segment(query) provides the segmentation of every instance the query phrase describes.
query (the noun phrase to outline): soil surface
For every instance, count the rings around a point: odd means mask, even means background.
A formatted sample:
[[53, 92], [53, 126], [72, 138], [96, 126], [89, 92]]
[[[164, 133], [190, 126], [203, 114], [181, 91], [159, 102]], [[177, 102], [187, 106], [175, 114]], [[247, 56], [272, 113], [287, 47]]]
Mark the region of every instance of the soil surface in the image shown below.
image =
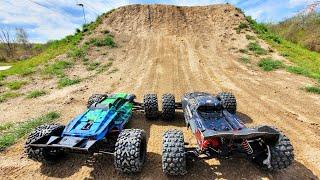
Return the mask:
[[[37, 117], [51, 110], [55, 110], [61, 113], [60, 123], [66, 124], [72, 118], [84, 111], [87, 99], [92, 93], [115, 92], [126, 92], [136, 94], [140, 102], [144, 94], [151, 92], [157, 93], [160, 100], [162, 94], [169, 92], [175, 94], [176, 99], [180, 100], [181, 95], [190, 91], [206, 91], [214, 94], [223, 91], [229, 91], [235, 94], [238, 104], [238, 114], [247, 126], [253, 126], [265, 124], [278, 127], [289, 137], [294, 147], [295, 159], [294, 164], [282, 171], [271, 173], [260, 170], [253, 164], [245, 159], [240, 158], [201, 160], [190, 163], [188, 168], [190, 173], [184, 179], [317, 179], [320, 175], [320, 118], [319, 114], [320, 102], [320, 97], [301, 90], [305, 85], [314, 83], [314, 81], [304, 77], [291, 74], [282, 69], [271, 72], [264, 72], [257, 67], [256, 61], [260, 58], [250, 55], [252, 60], [250, 64], [245, 64], [238, 59], [242, 55], [238, 50], [245, 47], [250, 42], [246, 39], [245, 34], [255, 35], [249, 30], [238, 34], [235, 29], [244, 20], [244, 16], [236, 9], [229, 5], [219, 5], [200, 7], [182, 7], [155, 5], [133, 5], [120, 8], [115, 11], [96, 29], [96, 34], [106, 29], [113, 33], [118, 46], [107, 53], [114, 58], [113, 66], [120, 70], [111, 74], [106, 72], [85, 80], [79, 84], [61, 89], [52, 90], [50, 94], [34, 99], [19, 98], [1, 104], [0, 109], [1, 114], [0, 123], [10, 121], [23, 121], [33, 117]], [[71, 154], [61, 161], [53, 165], [40, 164], [26, 158], [23, 153], [24, 139], [8, 149], [0, 155], [0, 178], [5, 179], [50, 179], [54, 178], [85, 179], [164, 179], [170, 178], [163, 175], [161, 167], [161, 150], [162, 134], [169, 129], [182, 129], [187, 142], [195, 146], [195, 141], [190, 131], [185, 127], [182, 113], [178, 111], [176, 120], [171, 122], [155, 121], [146, 121], [142, 113], [135, 112], [132, 120], [127, 128], [141, 128], [147, 132], [148, 142], [148, 159], [142, 172], [135, 175], [118, 175], [113, 166], [113, 157], [98, 154], [91, 157], [85, 155]], [[99, 59], [99, 54], [93, 52], [89, 59]], [[264, 42], [259, 41], [264, 47], [269, 48]], [[277, 56], [276, 52], [269, 55]]]

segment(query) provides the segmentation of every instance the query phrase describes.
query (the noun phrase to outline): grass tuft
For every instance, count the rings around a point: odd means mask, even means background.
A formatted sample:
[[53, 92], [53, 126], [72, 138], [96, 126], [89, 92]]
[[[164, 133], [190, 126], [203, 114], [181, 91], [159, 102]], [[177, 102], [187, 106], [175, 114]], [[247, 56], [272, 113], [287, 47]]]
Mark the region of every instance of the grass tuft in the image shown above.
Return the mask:
[[261, 45], [256, 42], [250, 42], [247, 47], [248, 49], [249, 50], [253, 52], [258, 55], [263, 55], [267, 54], [267, 51], [260, 46]]
[[58, 77], [63, 77], [65, 76], [64, 72], [64, 68], [65, 69], [72, 67], [74, 64], [74, 63], [69, 61], [65, 61], [61, 60], [63, 61], [58, 61], [45, 67], [45, 69], [43, 70], [45, 74], [52, 75], [54, 75]]
[[25, 81], [20, 81], [18, 80], [16, 81], [9, 82], [5, 85], [11, 90], [17, 90], [19, 89], [24, 85], [28, 83]]
[[113, 59], [110, 59], [107, 64], [105, 64], [101, 66], [97, 69], [97, 73], [101, 73], [107, 70], [111, 67], [113, 63]]
[[114, 41], [112, 36], [108, 34], [102, 39], [98, 39], [94, 38], [89, 41], [89, 44], [92, 44], [98, 47], [104, 46], [108, 46], [114, 48], [112, 47], [116, 47], [116, 43]]
[[307, 86], [305, 89], [307, 92], [316, 93], [316, 94], [320, 94], [320, 87], [311, 86]]
[[247, 57], [243, 57], [245, 56], [239, 58], [241, 62], [242, 61], [244, 63], [249, 63], [250, 61], [251, 60]]
[[240, 33], [242, 29], [246, 29], [249, 28], [249, 25], [246, 23], [241, 22], [238, 26], [239, 27], [235, 28], [236, 32], [239, 34]]
[[50, 112], [38, 118], [29, 120], [25, 122], [19, 123], [15, 125], [2, 125], [4, 126], [8, 126], [10, 127], [6, 127], [5, 132], [0, 135], [0, 151], [1, 151], [17, 142], [18, 140], [31, 132], [37, 127], [43, 124], [47, 123], [51, 123], [60, 117], [60, 114], [56, 112]]
[[250, 35], [246, 34], [246, 39], [249, 40], [255, 40], [255, 37]]
[[47, 92], [43, 90], [35, 90], [28, 92], [28, 94], [26, 96], [26, 98], [30, 99], [39, 97], [44, 95], [48, 93]]
[[2, 132], [7, 130], [14, 126], [14, 123], [10, 122], [4, 124], [0, 124], [0, 134], [4, 133]]
[[260, 60], [258, 64], [258, 66], [262, 68], [265, 71], [270, 71], [284, 67], [283, 62], [282, 62], [278, 60], [274, 60], [270, 58], [264, 58]]
[[4, 102], [10, 99], [20, 96], [21, 94], [13, 92], [7, 92], [5, 93], [0, 95], [0, 103]]
[[70, 50], [67, 54], [67, 56], [73, 58], [75, 60], [79, 59], [82, 60], [86, 58], [84, 57], [86, 57], [89, 46], [88, 45], [84, 45], [80, 47], [75, 47]]
[[88, 64], [86, 69], [89, 71], [91, 71], [97, 69], [100, 65], [102, 63], [98, 62], [93, 62]]
[[73, 85], [81, 82], [81, 79], [77, 77], [78, 78], [72, 79], [71, 79], [67, 77], [65, 77], [61, 78], [58, 82], [58, 88], [62, 88], [64, 87]]

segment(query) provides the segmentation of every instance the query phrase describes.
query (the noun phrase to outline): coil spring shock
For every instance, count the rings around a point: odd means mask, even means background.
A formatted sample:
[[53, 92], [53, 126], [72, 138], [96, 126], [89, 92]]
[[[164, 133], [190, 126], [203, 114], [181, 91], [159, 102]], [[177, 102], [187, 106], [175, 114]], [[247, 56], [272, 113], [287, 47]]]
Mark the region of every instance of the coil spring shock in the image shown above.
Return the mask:
[[253, 152], [253, 150], [249, 143], [246, 139], [244, 139], [241, 145], [242, 145], [242, 147], [247, 153], [248, 154], [252, 154]]

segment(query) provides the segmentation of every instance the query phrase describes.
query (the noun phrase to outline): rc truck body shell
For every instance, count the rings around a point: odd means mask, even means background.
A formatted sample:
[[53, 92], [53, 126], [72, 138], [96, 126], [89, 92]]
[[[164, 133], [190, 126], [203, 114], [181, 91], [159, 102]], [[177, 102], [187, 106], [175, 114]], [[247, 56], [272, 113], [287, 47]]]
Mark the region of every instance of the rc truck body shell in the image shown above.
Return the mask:
[[71, 136], [80, 137], [98, 140], [104, 138], [106, 134], [112, 130], [118, 130], [123, 129], [124, 125], [128, 122], [132, 114], [132, 107], [133, 107], [132, 103], [126, 100], [127, 94], [122, 93], [120, 94], [115, 94], [112, 96], [107, 98], [98, 104], [89, 108], [88, 110], [74, 119], [68, 124], [63, 132], [62, 136], [64, 137]]
[[[242, 121], [239, 119], [235, 113], [230, 113], [227, 109], [223, 108], [222, 101], [215, 96], [208, 93], [202, 92], [193, 92], [191, 93], [187, 93], [181, 98], [182, 108], [184, 112], [185, 119], [187, 126], [191, 129], [197, 140], [200, 147], [204, 147], [204, 143], [208, 140], [216, 138], [224, 138], [230, 140], [239, 140], [257, 138], [263, 138], [266, 142], [270, 143], [275, 142], [279, 137], [279, 133], [274, 129], [267, 126], [262, 126], [255, 128], [246, 128]], [[216, 141], [215, 143], [217, 144], [220, 142]]]
[[95, 151], [94, 146], [99, 141], [105, 138], [113, 131], [121, 131], [132, 116], [133, 100], [135, 97], [134, 95], [123, 93], [118, 93], [107, 97], [100, 102], [92, 104], [86, 111], [69, 122], [69, 123], [65, 128], [61, 136], [55, 136], [45, 137], [38, 140], [29, 145], [32, 147], [36, 147], [57, 148], [72, 151], [82, 152], [86, 153], [90, 153]]
[[187, 172], [187, 159], [191, 158], [193, 159], [202, 158], [206, 159], [211, 158], [228, 158], [236, 154], [247, 158], [265, 170], [273, 171], [283, 169], [292, 164], [294, 158], [293, 147], [287, 137], [280, 131], [273, 127], [267, 126], [261, 126], [250, 128], [246, 127], [242, 121], [237, 116], [236, 106], [237, 104], [235, 96], [229, 92], [223, 92], [213, 95], [203, 92], [193, 92], [182, 95], [181, 102], [175, 103], [175, 106], [168, 106], [171, 102], [169, 99], [175, 100], [173, 94], [166, 94], [163, 99], [164, 109], [174, 112], [174, 108], [183, 110], [186, 124], [192, 131], [197, 141], [197, 147], [191, 147], [187, 142], [185, 145], [183, 131], [175, 129], [166, 131], [163, 136], [162, 157], [162, 168], [164, 173], [168, 175], [185, 175]]

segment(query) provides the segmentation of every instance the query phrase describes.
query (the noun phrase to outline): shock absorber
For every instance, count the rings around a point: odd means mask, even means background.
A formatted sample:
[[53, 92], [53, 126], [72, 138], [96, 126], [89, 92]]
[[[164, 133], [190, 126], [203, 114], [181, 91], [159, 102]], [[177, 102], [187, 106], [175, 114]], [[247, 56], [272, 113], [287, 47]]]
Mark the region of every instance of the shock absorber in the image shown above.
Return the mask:
[[247, 154], [252, 154], [253, 152], [253, 150], [249, 143], [245, 138], [241, 144], [243, 149], [245, 149], [243, 150], [247, 152]]

